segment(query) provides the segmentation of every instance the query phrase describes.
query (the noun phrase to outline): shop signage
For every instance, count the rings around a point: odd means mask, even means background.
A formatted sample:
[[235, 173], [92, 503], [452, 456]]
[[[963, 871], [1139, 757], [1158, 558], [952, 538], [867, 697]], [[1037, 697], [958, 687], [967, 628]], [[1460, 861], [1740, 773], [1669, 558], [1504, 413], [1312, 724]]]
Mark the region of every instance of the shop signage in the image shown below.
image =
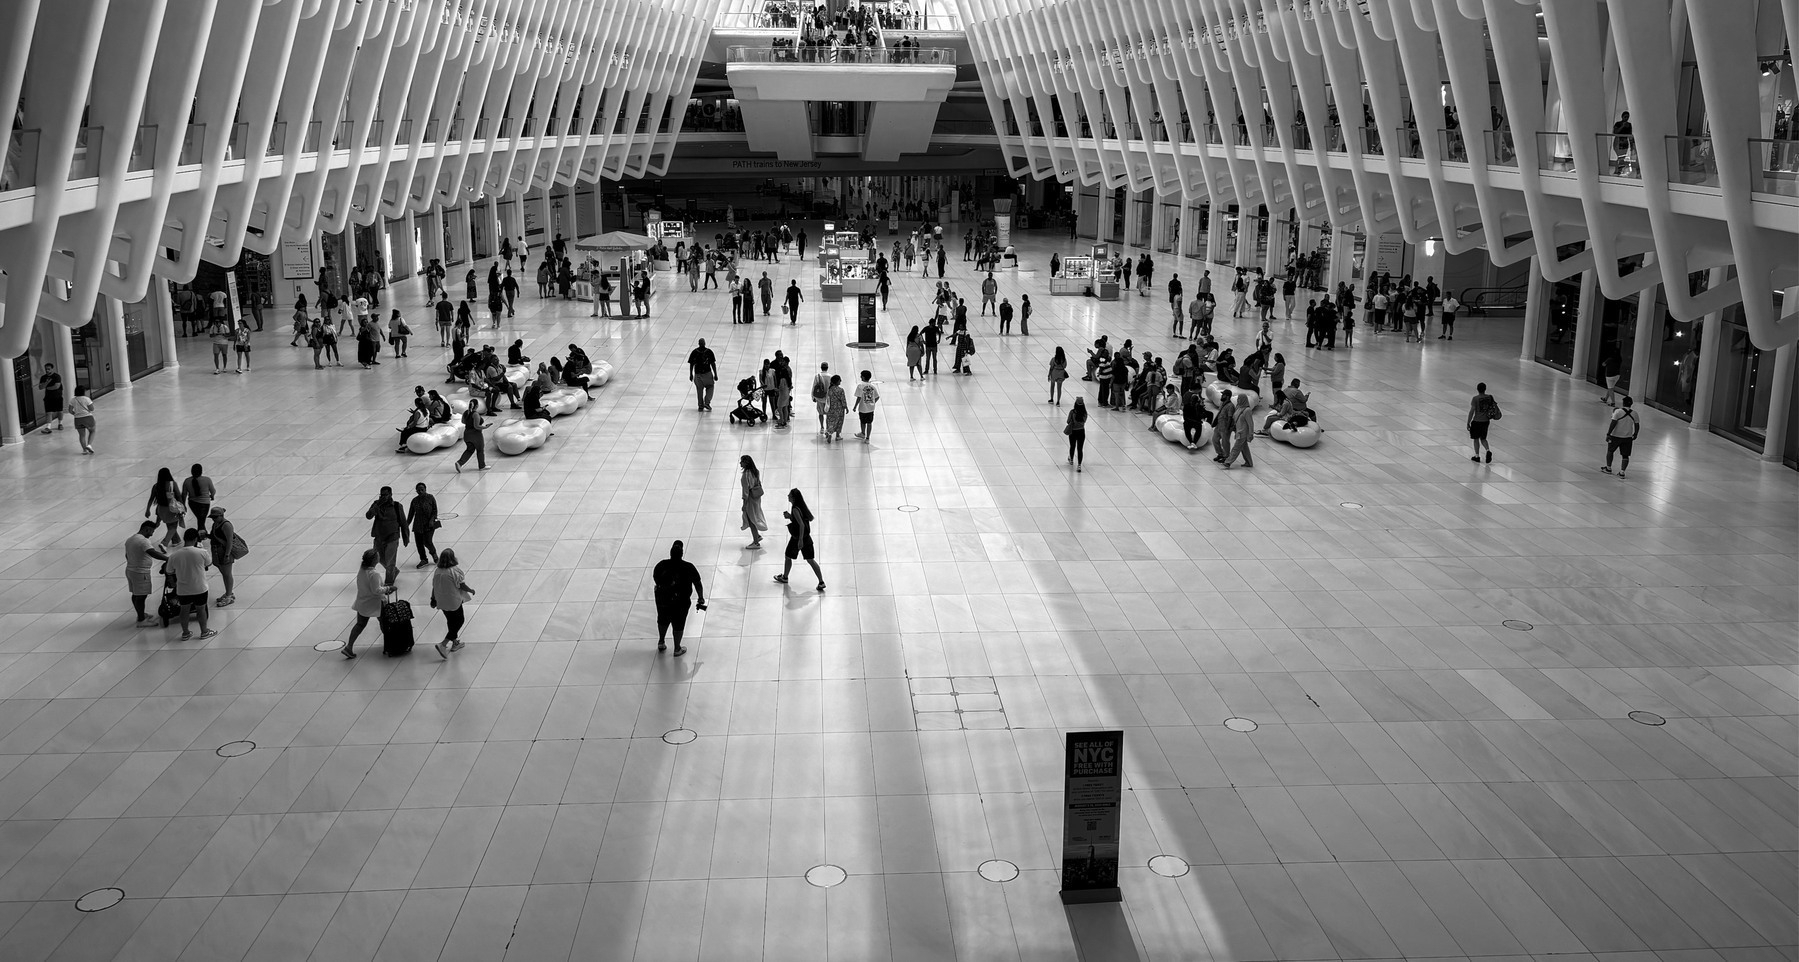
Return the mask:
[[284, 280], [307, 280], [315, 277], [311, 240], [285, 240], [281, 242], [280, 250], [282, 263], [282, 276]]
[[1072, 732], [1066, 736], [1063, 849], [1061, 898], [1064, 904], [1122, 901], [1118, 885], [1122, 784], [1122, 731]]

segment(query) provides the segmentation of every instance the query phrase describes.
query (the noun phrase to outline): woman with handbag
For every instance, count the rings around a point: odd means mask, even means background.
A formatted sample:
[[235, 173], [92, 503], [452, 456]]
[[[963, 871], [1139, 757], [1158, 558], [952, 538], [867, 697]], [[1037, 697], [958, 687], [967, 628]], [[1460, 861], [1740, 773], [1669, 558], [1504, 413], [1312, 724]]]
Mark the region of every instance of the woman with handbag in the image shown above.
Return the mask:
[[1050, 396], [1047, 403], [1054, 405], [1060, 405], [1063, 391], [1063, 384], [1068, 377], [1067, 360], [1064, 349], [1058, 346], [1050, 363], [1048, 372], [1049, 390]]
[[760, 549], [762, 545], [762, 533], [768, 527], [761, 504], [763, 492], [759, 470], [752, 457], [745, 455], [740, 458], [742, 498], [741, 528], [751, 531], [753, 540], [745, 549]]
[[154, 511], [156, 521], [168, 529], [163, 542], [165, 546], [177, 546], [181, 544], [180, 524], [184, 520], [185, 504], [180, 488], [176, 484], [171, 470], [166, 467], [160, 469], [147, 501], [144, 516], [149, 519]]
[[1083, 397], [1077, 397], [1065, 422], [1064, 434], [1069, 438], [1069, 450], [1068, 461], [1076, 466], [1077, 473], [1081, 472], [1084, 461], [1084, 447], [1088, 414]]
[[446, 638], [434, 647], [440, 657], [447, 659], [447, 653], [461, 649], [465, 644], [460, 638], [460, 632], [465, 622], [467, 600], [475, 596], [475, 590], [468, 586], [453, 549], [446, 548], [439, 553], [433, 577], [430, 605], [444, 613], [446, 625]]
[[234, 525], [225, 518], [226, 510], [221, 506], [212, 506], [209, 513], [211, 523], [207, 533], [214, 567], [219, 571], [224, 587], [224, 594], [214, 602], [216, 607], [225, 607], [235, 603], [233, 565], [239, 554], [238, 547], [241, 543], [236, 535]]

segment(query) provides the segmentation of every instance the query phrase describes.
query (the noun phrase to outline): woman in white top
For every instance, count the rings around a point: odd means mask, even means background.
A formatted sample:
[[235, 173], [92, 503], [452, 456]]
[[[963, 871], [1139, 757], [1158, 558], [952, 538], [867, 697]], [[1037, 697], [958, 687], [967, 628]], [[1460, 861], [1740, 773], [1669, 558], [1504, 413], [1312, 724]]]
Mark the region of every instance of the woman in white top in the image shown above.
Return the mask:
[[80, 445], [84, 454], [95, 454], [92, 444], [95, 428], [94, 405], [85, 387], [77, 386], [68, 405], [68, 413], [72, 416]]
[[461, 648], [465, 645], [459, 636], [466, 617], [465, 603], [477, 593], [466, 584], [464, 574], [452, 549], [445, 548], [439, 552], [437, 565], [432, 577], [431, 605], [444, 612], [446, 624], [446, 638], [434, 647], [441, 658], [447, 658], [447, 653]]
[[387, 594], [394, 592], [394, 587], [383, 587], [380, 573], [378, 569], [379, 553], [372, 548], [363, 551], [359, 569], [355, 577], [356, 597], [353, 606], [355, 621], [345, 645], [339, 650], [347, 660], [357, 658], [354, 648], [355, 641], [366, 627], [370, 619], [379, 616]]
[[752, 457], [745, 455], [740, 457], [742, 500], [742, 528], [751, 531], [753, 540], [746, 548], [759, 550], [762, 546], [762, 533], [768, 527], [760, 500], [764, 493], [758, 468]]

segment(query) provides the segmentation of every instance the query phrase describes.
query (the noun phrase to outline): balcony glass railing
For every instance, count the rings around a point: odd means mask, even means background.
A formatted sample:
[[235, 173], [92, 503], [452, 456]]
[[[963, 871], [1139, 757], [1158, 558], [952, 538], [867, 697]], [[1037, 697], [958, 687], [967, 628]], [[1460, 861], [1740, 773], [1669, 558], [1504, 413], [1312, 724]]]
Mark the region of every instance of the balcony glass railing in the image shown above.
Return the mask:
[[1536, 135], [1538, 154], [1538, 170], [1553, 172], [1570, 172], [1574, 170], [1574, 161], [1570, 136], [1565, 132], [1544, 132], [1538, 131]]
[[185, 129], [178, 159], [178, 166], [192, 166], [202, 164], [206, 139], [206, 124], [188, 124]]
[[1509, 129], [1484, 130], [1484, 142], [1486, 153], [1486, 161], [1489, 166], [1500, 167], [1517, 167], [1516, 148]]
[[1635, 137], [1627, 134], [1601, 134], [1596, 136], [1597, 154], [1603, 164], [1602, 175], [1634, 179], [1642, 178]]
[[1296, 123], [1291, 125], [1290, 130], [1291, 141], [1295, 150], [1311, 150], [1313, 145], [1309, 128], [1303, 123]]
[[9, 136], [3, 166], [0, 170], [0, 192], [34, 187], [37, 183], [37, 166], [41, 133], [38, 129], [12, 129]]
[[1368, 155], [1382, 155], [1384, 152], [1379, 129], [1372, 126], [1362, 127], [1362, 153]]
[[1666, 161], [1671, 183], [1715, 186], [1719, 183], [1713, 141], [1708, 137], [1666, 136], [1665, 141]]
[[1334, 124], [1326, 128], [1325, 135], [1325, 149], [1330, 152], [1339, 153], [1348, 153], [1348, 142], [1343, 129], [1340, 125]]
[[140, 125], [136, 130], [127, 167], [127, 173], [152, 169], [154, 165], [157, 139], [157, 127], [153, 125]]
[[323, 143], [323, 126], [322, 121], [314, 120], [307, 123], [303, 134], [301, 150], [302, 154], [316, 154], [321, 150]]
[[831, 64], [844, 65], [919, 65], [952, 66], [956, 65], [956, 51], [952, 48], [923, 47], [907, 48], [889, 48], [809, 46], [734, 46], [727, 48], [727, 63]]
[[1757, 139], [1748, 141], [1754, 164], [1752, 173], [1756, 175], [1754, 190], [1758, 192], [1787, 196], [1799, 196], [1799, 140], [1783, 139]]
[[288, 124], [284, 121], [277, 121], [271, 127], [268, 145], [268, 155], [281, 155], [286, 153], [287, 135]]
[[1414, 127], [1403, 127], [1395, 129], [1395, 136], [1392, 142], [1394, 156], [1409, 159], [1422, 159], [1421, 137], [1418, 129]]
[[1449, 162], [1466, 163], [1469, 159], [1466, 143], [1460, 128], [1439, 130], [1439, 144], [1442, 160]]
[[70, 180], [97, 177], [99, 174], [104, 130], [98, 127], [78, 128], [76, 142], [70, 158], [69, 175]]

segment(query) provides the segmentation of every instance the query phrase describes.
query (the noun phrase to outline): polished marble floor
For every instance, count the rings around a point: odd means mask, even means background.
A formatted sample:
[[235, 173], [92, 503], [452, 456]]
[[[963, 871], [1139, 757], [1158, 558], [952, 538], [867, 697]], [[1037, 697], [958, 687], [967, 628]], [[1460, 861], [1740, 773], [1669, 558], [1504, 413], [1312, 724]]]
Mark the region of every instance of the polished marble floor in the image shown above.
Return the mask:
[[[81, 457], [69, 431], [0, 450], [8, 524], [0, 529], [0, 960], [1061, 960], [1507, 958], [1684, 962], [1798, 959], [1799, 686], [1794, 630], [1799, 475], [1650, 410], [1628, 481], [1598, 473], [1604, 417], [1594, 389], [1517, 358], [1517, 319], [1464, 320], [1458, 340], [1405, 345], [1363, 333], [1355, 349], [1308, 353], [1296, 328], [1276, 325], [1292, 373], [1311, 384], [1328, 433], [1311, 451], [1258, 442], [1255, 469], [1229, 472], [1148, 432], [1143, 416], [1096, 412], [1084, 474], [1071, 473], [1042, 375], [1055, 344], [1076, 354], [1100, 331], [1172, 350], [1160, 295], [1107, 303], [1049, 295], [1044, 270], [1004, 275], [1003, 294], [1033, 297], [1032, 337], [999, 337], [981, 320], [975, 376], [908, 383], [901, 350], [856, 352], [847, 309], [818, 301], [811, 277], [799, 323], [733, 327], [717, 293], [662, 293], [649, 320], [591, 320], [583, 307], [528, 298], [495, 341], [545, 355], [577, 340], [618, 374], [540, 450], [458, 476], [449, 451], [416, 458], [391, 451], [411, 386], [442, 381], [434, 336], [375, 370], [314, 370], [278, 331], [260, 336], [251, 375], [211, 377], [204, 343], [183, 343], [182, 366], [101, 399], [97, 457]], [[423, 480], [452, 514], [437, 541], [460, 552], [477, 596], [461, 653], [349, 661], [314, 648], [344, 638], [369, 499]], [[157, 467], [204, 462], [252, 552], [208, 642], [131, 627], [121, 556]], [[804, 400], [794, 429], [744, 428], [693, 410], [682, 359], [701, 335], [718, 350], [727, 386], [780, 348], [800, 371], [873, 369], [883, 392], [873, 444], [821, 444]], [[1058, 898], [1062, 732], [1103, 726], [1126, 732], [1122, 905], [1064, 909]], [[771, 517], [794, 485], [812, 504], [829, 592], [773, 584], [779, 554], [741, 550], [735, 461], [746, 452], [762, 463]], [[681, 537], [713, 600], [682, 660], [656, 654], [648, 570]], [[1478, 379], [1505, 405], [1492, 466], [1469, 464], [1461, 420]], [[921, 317], [929, 283], [904, 276], [882, 321], [887, 341]], [[442, 636], [420, 571], [400, 576], [425, 645]], [[1025, 267], [1043, 264], [1057, 238], [1025, 235]], [[124, 900], [85, 914], [75, 900], [113, 886]], [[1251, 323], [1223, 321], [1224, 343], [1247, 345]], [[841, 866], [842, 884], [815, 888], [807, 871]], [[1011, 882], [983, 878], [989, 859], [1016, 865]], [[952, 256], [951, 281], [972, 292], [970, 266]], [[416, 288], [395, 298], [422, 322]]]

